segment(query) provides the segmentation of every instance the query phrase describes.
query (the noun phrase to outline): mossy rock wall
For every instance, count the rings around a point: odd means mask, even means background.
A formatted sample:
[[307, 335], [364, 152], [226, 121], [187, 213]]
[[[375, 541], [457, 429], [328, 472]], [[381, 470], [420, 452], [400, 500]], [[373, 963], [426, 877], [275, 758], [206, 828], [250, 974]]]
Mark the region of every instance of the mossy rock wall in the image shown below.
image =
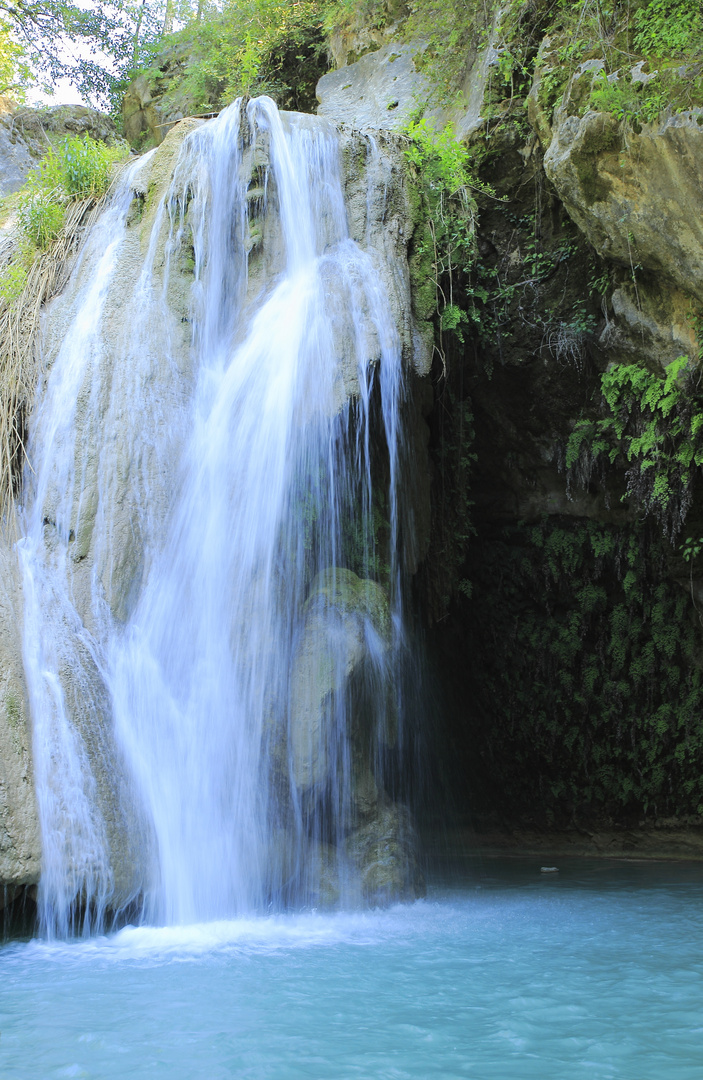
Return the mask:
[[[616, 448], [590, 469], [566, 468], [569, 439], [579, 421], [606, 416], [601, 387], [604, 373], [624, 363], [664, 376], [668, 365], [683, 355], [694, 373], [700, 360], [698, 243], [694, 198], [675, 198], [662, 176], [689, 173], [700, 131], [696, 113], [646, 126], [607, 114], [536, 109], [537, 90], [509, 102], [488, 101], [486, 125], [471, 141], [479, 177], [493, 186], [493, 197], [479, 195], [474, 262], [453, 276], [453, 301], [466, 315], [460, 335], [441, 334], [438, 314], [431, 315], [431, 272], [415, 255], [416, 306], [435, 326], [435, 402], [430, 418], [433, 479], [431, 548], [417, 581], [417, 603], [425, 621], [438, 702], [431, 725], [438, 769], [429, 806], [466, 816], [547, 826], [699, 818], [703, 813], [703, 639], [700, 568], [681, 556], [685, 537], [703, 535], [703, 484], [695, 466], [683, 523], [663, 527], [635, 497], [624, 498], [641, 461]], [[662, 222], [676, 203], [682, 229], [662, 227]], [[647, 238], [658, 228], [665, 241], [655, 250]], [[419, 219], [415, 237], [420, 253], [424, 226]], [[691, 140], [686, 149], [670, 150], [676, 140]], [[676, 246], [686, 232], [686, 259]], [[672, 431], [680, 412], [670, 412]]]

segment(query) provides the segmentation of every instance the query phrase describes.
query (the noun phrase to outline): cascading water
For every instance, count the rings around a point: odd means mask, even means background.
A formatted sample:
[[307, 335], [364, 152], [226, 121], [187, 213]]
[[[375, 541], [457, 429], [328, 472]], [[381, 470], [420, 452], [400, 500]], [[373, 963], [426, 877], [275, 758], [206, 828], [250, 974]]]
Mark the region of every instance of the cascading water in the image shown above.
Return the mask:
[[[280, 116], [270, 99], [232, 107], [184, 138], [169, 191], [136, 240], [127, 227], [147, 160], [133, 165], [88, 244], [57, 319], [63, 337], [39, 400], [31, 445], [34, 465], [21, 550], [25, 596], [25, 665], [31, 700], [43, 851], [40, 908], [45, 931], [63, 933], [99, 926], [106, 915], [139, 905], [146, 919], [177, 922], [223, 917], [275, 905], [376, 899], [408, 890], [412, 875], [408, 818], [384, 790], [385, 762], [399, 741], [398, 658], [404, 647], [398, 545], [398, 481], [403, 383], [400, 341], [377, 260], [348, 237], [336, 131], [315, 117]], [[191, 256], [186, 345], [171, 300]], [[131, 290], [115, 286], [133, 266]]]

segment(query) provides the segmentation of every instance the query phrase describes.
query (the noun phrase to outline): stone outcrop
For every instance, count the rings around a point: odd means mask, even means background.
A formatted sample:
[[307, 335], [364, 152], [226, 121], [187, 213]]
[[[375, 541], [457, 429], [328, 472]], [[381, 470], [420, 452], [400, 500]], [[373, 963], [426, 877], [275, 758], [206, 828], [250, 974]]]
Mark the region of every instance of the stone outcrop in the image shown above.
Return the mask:
[[417, 69], [414, 57], [424, 47], [420, 44], [389, 44], [364, 56], [350, 66], [344, 66], [323, 76], [318, 83], [317, 92], [319, 104], [318, 113], [339, 123], [346, 123], [357, 129], [367, 128], [400, 131], [406, 126], [411, 116], [417, 109], [417, 101], [428, 97], [430, 85], [425, 75]]
[[[291, 705], [289, 733], [293, 779], [300, 791], [326, 783], [335, 764], [335, 743], [341, 735], [335, 731], [335, 702], [348, 693], [350, 681], [363, 664], [373, 659], [381, 667], [389, 646], [390, 620], [387, 600], [380, 585], [370, 580], [362, 580], [350, 571], [342, 568], [329, 568], [313, 581], [304, 611], [304, 625], [293, 663]], [[394, 738], [386, 728], [377, 734], [382, 739]]]
[[484, 95], [491, 70], [499, 57], [493, 43], [497, 28], [494, 22], [485, 50], [481, 51], [471, 42], [460, 62], [454, 100], [446, 101], [443, 94], [438, 94], [424, 57], [428, 42], [423, 39], [385, 43], [388, 35], [378, 34], [378, 44], [353, 60], [347, 52], [344, 64], [320, 77], [316, 89], [319, 115], [357, 130], [403, 132], [411, 120], [423, 114], [438, 131], [450, 124], [457, 139], [466, 139], [481, 125], [484, 108]]
[[[546, 37], [541, 48], [534, 84], [528, 99], [528, 115], [544, 150], [544, 171], [574, 221], [601, 256], [628, 268], [652, 272], [670, 285], [700, 300], [703, 296], [703, 195], [700, 178], [703, 162], [703, 108], [662, 112], [655, 122], [631, 124], [588, 106], [593, 81], [602, 76], [603, 61], [593, 60], [583, 63], [569, 81], [560, 103], [551, 114], [544, 110], [540, 95], [541, 81], [553, 71], [552, 41]], [[647, 81], [640, 64], [630, 71], [612, 73], [610, 80]]]
[[544, 156], [544, 169], [568, 211], [594, 248], [604, 257], [625, 266], [643, 268], [667, 279], [671, 284], [701, 300], [703, 296], [703, 192], [700, 181], [703, 164], [703, 108], [665, 116], [655, 123], [644, 125], [637, 134], [606, 114], [589, 111], [582, 117], [569, 115], [567, 104], [555, 110], [552, 138]]

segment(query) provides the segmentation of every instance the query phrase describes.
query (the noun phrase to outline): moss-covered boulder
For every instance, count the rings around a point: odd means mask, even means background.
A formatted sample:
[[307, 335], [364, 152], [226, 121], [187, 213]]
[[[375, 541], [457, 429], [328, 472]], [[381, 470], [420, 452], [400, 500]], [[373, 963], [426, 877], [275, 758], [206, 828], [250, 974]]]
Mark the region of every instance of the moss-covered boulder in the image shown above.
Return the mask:
[[599, 254], [632, 269], [638, 267], [660, 274], [672, 284], [703, 300], [703, 191], [699, 180], [703, 169], [703, 108], [663, 115], [654, 123], [642, 125], [638, 132], [609, 114], [590, 110], [582, 116], [571, 114], [568, 102], [555, 110], [552, 137], [544, 158], [544, 169], [569, 213]]
[[377, 659], [389, 648], [390, 620], [387, 598], [381, 586], [342, 568], [330, 568], [318, 575], [312, 583], [304, 610], [304, 621], [293, 663], [289, 728], [289, 740], [293, 779], [299, 790], [303, 791], [326, 782], [334, 765], [334, 749], [338, 734], [336, 730], [337, 710], [341, 699], [346, 693], [352, 676], [374, 652]]

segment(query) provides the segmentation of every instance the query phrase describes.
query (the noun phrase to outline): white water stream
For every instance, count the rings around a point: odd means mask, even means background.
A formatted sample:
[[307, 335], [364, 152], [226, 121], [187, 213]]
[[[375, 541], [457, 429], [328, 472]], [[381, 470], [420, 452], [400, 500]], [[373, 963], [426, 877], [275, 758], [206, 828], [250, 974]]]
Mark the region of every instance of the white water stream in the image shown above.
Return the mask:
[[[185, 137], [170, 188], [139, 248], [129, 224], [145, 158], [129, 168], [111, 205], [89, 239], [58, 316], [62, 339], [40, 394], [33, 430], [25, 538], [20, 543], [25, 599], [24, 654], [34, 728], [34, 752], [43, 852], [39, 907], [45, 933], [99, 929], [108, 913], [138, 911], [149, 921], [176, 923], [225, 917], [287, 903], [314, 903], [330, 876], [338, 899], [355, 896], [353, 860], [343, 845], [360, 815], [354, 787], [362, 782], [381, 806], [382, 760], [399, 693], [393, 675], [403, 633], [397, 551], [397, 477], [403, 385], [400, 344], [376, 261], [348, 237], [336, 131], [313, 117], [281, 116], [266, 98], [231, 108]], [[170, 300], [190, 243], [194, 268], [187, 304], [191, 341], [178, 351], [184, 328]], [[373, 717], [361, 731], [351, 711], [362, 698]], [[362, 582], [379, 574], [391, 603], [384, 614], [377, 587]], [[373, 460], [381, 454], [384, 480], [379, 493]], [[318, 681], [337, 693], [313, 693]], [[134, 268], [125, 290], [125, 264]]]

